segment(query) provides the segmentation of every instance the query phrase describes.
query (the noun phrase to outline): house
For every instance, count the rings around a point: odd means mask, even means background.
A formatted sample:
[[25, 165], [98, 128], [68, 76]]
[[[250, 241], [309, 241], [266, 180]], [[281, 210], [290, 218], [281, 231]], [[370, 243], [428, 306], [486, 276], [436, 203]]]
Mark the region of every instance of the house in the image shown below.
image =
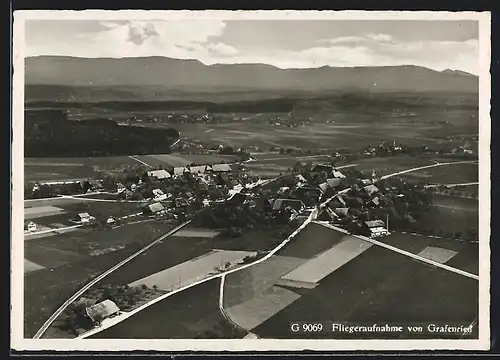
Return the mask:
[[318, 185], [318, 186], [322, 192], [322, 193], [326, 193], [330, 188], [328, 184], [328, 183], [325, 182]]
[[36, 231], [37, 228], [35, 223], [31, 221], [27, 222], [25, 222], [24, 230], [28, 230], [26, 231], [30, 232]]
[[212, 167], [212, 171], [215, 172], [229, 172], [231, 171], [231, 167], [227, 164], [214, 164]]
[[374, 198], [370, 200], [370, 203], [376, 206], [379, 206], [380, 205], [380, 201], [379, 197], [375, 196], [377, 197], [374, 197]]
[[130, 188], [132, 192], [135, 192], [137, 189], [137, 185], [135, 184], [131, 184]]
[[336, 178], [340, 179], [344, 179], [347, 177], [344, 174], [337, 170], [334, 170], [333, 173], [333, 177]]
[[120, 310], [118, 306], [112, 301], [108, 299], [86, 308], [86, 313], [89, 318], [95, 323], [99, 324], [103, 320], [120, 314]]
[[366, 186], [372, 184], [372, 181], [369, 179], [361, 179], [361, 183]]
[[174, 204], [176, 208], [180, 208], [188, 206], [188, 203], [186, 199], [179, 197], [178, 197], [174, 200]]
[[337, 195], [330, 201], [329, 206], [333, 208], [342, 207], [347, 207], [347, 203], [344, 198], [340, 195]]
[[336, 188], [342, 184], [342, 182], [341, 178], [328, 178], [326, 181], [326, 182], [330, 188]]
[[90, 179], [88, 182], [90, 186], [91, 189], [96, 190], [102, 190], [104, 188], [101, 182], [96, 180]]
[[300, 182], [307, 183], [307, 181], [305, 177], [299, 174], [300, 175], [296, 175], [296, 179], [300, 181]]
[[116, 220], [112, 217], [110, 217], [106, 220], [106, 224], [110, 226], [114, 226], [116, 224]]
[[164, 195], [163, 191], [160, 189], [153, 189], [152, 192], [155, 197], [159, 196]]
[[175, 167], [174, 170], [174, 175], [175, 175], [179, 176], [184, 174], [185, 173], [189, 173], [190, 171], [190, 170], [184, 167]]
[[83, 213], [79, 213], [76, 220], [79, 222], [84, 223], [89, 223], [94, 220], [95, 220], [95, 217], [91, 216], [89, 213], [85, 212]]
[[149, 205], [148, 205], [145, 210], [146, 212], [154, 214], [162, 211], [165, 210], [164, 206], [160, 203], [154, 203]]
[[159, 179], [157, 180], [167, 179], [171, 177], [171, 174], [165, 170], [163, 169], [158, 170], [148, 171], [148, 175], [149, 177]]
[[368, 221], [364, 222], [364, 228], [369, 231], [369, 236], [373, 238], [378, 237], [385, 236], [390, 234], [383, 221], [381, 220], [371, 220], [373, 221]]
[[190, 168], [190, 172], [193, 174], [204, 174], [206, 171], [207, 166], [205, 165], [201, 166], [191, 166]]
[[300, 200], [294, 199], [277, 199], [273, 202], [272, 207], [273, 205], [273, 211], [282, 211], [289, 207], [293, 209], [298, 212], [299, 212], [305, 208], [305, 207], [304, 203]]
[[363, 188], [368, 195], [370, 195], [370, 196], [379, 192], [379, 190], [376, 186], [372, 184], [373, 185], [368, 185], [364, 187]]

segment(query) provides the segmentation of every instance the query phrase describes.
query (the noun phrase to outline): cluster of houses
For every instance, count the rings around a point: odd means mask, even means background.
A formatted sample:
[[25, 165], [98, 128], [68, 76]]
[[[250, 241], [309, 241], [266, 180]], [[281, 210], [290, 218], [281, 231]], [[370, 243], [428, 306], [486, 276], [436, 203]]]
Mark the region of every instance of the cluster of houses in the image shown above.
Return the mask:
[[381, 192], [374, 183], [376, 174], [372, 172], [372, 178], [356, 179], [356, 183], [352, 185], [347, 177], [341, 171], [330, 165], [318, 164], [302, 174], [293, 174], [293, 181], [288, 181], [289, 186], [282, 186], [276, 192], [277, 198], [269, 200], [273, 212], [284, 212], [290, 215], [290, 220], [307, 218], [319, 203], [330, 199], [327, 206], [319, 210], [318, 219], [338, 223], [348, 219], [353, 223], [359, 232], [374, 237], [384, 236], [390, 234], [382, 220], [374, 220], [362, 221], [358, 220], [356, 215], [360, 209], [374, 209], [381, 206]]

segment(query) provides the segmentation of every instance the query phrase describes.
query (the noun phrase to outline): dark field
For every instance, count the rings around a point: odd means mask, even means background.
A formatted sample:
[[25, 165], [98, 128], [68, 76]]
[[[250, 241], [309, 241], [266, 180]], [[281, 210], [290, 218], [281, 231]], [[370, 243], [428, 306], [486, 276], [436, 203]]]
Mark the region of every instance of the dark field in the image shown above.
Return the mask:
[[452, 239], [446, 239], [430, 237], [425, 235], [414, 235], [407, 233], [393, 232], [391, 235], [380, 239], [380, 241], [387, 244], [414, 254], [418, 254], [428, 246], [437, 247], [454, 251], [458, 253], [445, 264], [473, 274], [479, 275], [479, 251], [478, 244], [464, 241], [460, 241]]
[[91, 337], [91, 339], [161, 339], [172, 338], [177, 339], [208, 338], [241, 338], [247, 334], [243, 331], [237, 330], [222, 315], [218, 307], [220, 279], [214, 279], [188, 289], [156, 303], [126, 320]]
[[418, 178], [430, 184], [456, 184], [472, 182], [479, 182], [478, 173], [478, 164], [468, 163], [464, 163], [462, 164], [456, 164], [436, 167], [422, 170], [402, 175], [403, 177]]
[[332, 247], [341, 241], [344, 236], [343, 234], [315, 223], [310, 223], [293, 239], [275, 255], [290, 257], [309, 259]]
[[[477, 281], [440, 269], [434, 268], [385, 249], [374, 246], [321, 281], [320, 285], [308, 292], [289, 306], [253, 330], [258, 335], [269, 338], [290, 338], [289, 323], [293, 321], [320, 322], [328, 321], [373, 324], [395, 323], [410, 324], [435, 322], [461, 323], [468, 325], [473, 322], [478, 313], [478, 285]], [[320, 336], [324, 338], [378, 338], [389, 338], [391, 334], [373, 335], [356, 335], [327, 333]], [[421, 336], [429, 338], [436, 338], [436, 334]], [[395, 338], [401, 336], [393, 334]]]

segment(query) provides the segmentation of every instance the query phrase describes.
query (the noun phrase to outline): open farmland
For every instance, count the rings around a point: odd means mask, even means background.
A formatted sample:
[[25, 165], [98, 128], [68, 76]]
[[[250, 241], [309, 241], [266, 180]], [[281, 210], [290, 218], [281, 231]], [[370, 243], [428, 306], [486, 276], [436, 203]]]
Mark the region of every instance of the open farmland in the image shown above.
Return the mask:
[[[428, 158], [420, 158], [407, 155], [398, 155], [400, 156], [379, 157], [359, 159], [354, 162], [357, 164], [356, 169], [363, 171], [368, 174], [375, 170], [378, 176], [384, 175], [420, 166], [432, 165], [434, 163]], [[413, 172], [412, 172], [408, 173], [410, 177]]]
[[133, 158], [140, 160], [136, 163], [142, 162], [151, 166], [157, 166], [180, 167], [195, 163], [202, 165], [208, 164], [229, 163], [237, 161], [237, 157], [230, 155], [222, 155], [200, 154], [154, 154], [149, 155], [137, 155]]
[[387, 244], [414, 254], [420, 254], [428, 247], [435, 247], [456, 252], [457, 254], [447, 261], [446, 264], [451, 266], [474, 274], [479, 275], [479, 252], [478, 244], [465, 241], [459, 241], [454, 239], [450, 239], [433, 237], [423, 234], [402, 233], [394, 230], [390, 235], [379, 240]]
[[173, 338], [177, 339], [200, 338], [242, 338], [247, 334], [240, 329], [236, 328], [225, 319], [219, 309], [218, 304], [220, 280], [214, 279], [181, 292], [158, 302], [118, 324], [90, 337], [92, 339], [162, 339]]
[[478, 171], [478, 164], [470, 163], [462, 163], [460, 164], [455, 164], [443, 166], [439, 166], [405, 174], [402, 175], [403, 178], [413, 178], [418, 177], [430, 184], [456, 184], [474, 182], [479, 182]]
[[[25, 242], [25, 255], [26, 259], [40, 265], [44, 265], [48, 268], [25, 274], [25, 336], [31, 337], [42, 324], [56, 309], [62, 303], [91, 279], [119, 262], [146, 244], [152, 241], [173, 227], [169, 224], [148, 222], [127, 225], [113, 230], [105, 230], [89, 232], [78, 232], [52, 236], [42, 239], [32, 240]], [[112, 248], [117, 250], [94, 256], [90, 256], [92, 247], [104, 250]]]
[[151, 288], [156, 285], [161, 290], [171, 291], [181, 287], [186, 286], [208, 277], [216, 272], [216, 268], [221, 270], [233, 267], [241, 262], [244, 257], [255, 255], [254, 253], [239, 251], [230, 251], [216, 250], [164, 270], [133, 282], [128, 286], [140, 286], [145, 285]]
[[24, 158], [24, 171], [25, 181], [47, 181], [70, 180], [84, 180], [95, 175], [98, 169], [104, 169], [117, 167], [125, 165], [137, 165], [137, 162], [126, 156], [118, 157], [100, 157], [78, 158]]
[[[478, 307], [478, 285], [477, 281], [440, 269], [429, 266], [381, 247], [372, 247], [322, 280], [318, 286], [307, 292], [285, 309], [252, 330], [258, 336], [272, 338], [289, 338], [291, 334], [289, 328], [289, 321], [323, 322], [327, 321], [372, 324], [397, 323], [401, 324], [416, 323], [461, 323], [465, 325], [471, 324], [477, 315]], [[329, 333], [317, 334], [325, 338], [391, 338], [408, 338], [413, 336], [407, 333], [401, 334], [365, 334]], [[436, 338], [436, 334], [423, 334], [419, 336]]]
[[48, 205], [48, 206], [29, 207], [25, 207], [24, 214], [24, 218], [25, 220], [29, 220], [47, 216], [64, 214], [64, 209]]
[[[248, 121], [236, 121], [229, 123], [219, 123], [195, 126], [194, 124], [173, 124], [169, 125], [178, 130], [183, 137], [191, 138], [214, 144], [238, 146], [247, 146], [252, 145], [264, 148], [276, 146], [287, 148], [316, 149], [325, 148], [352, 148], [353, 144], [358, 148], [383, 141], [395, 141], [409, 146], [428, 145], [434, 145], [456, 147], [459, 142], [445, 140], [444, 137], [456, 132], [455, 126], [450, 126], [443, 124], [425, 124], [432, 121], [433, 114], [425, 114], [426, 121], [416, 126], [414, 122], [418, 121], [416, 117], [411, 120], [376, 114], [364, 121], [362, 114], [338, 113], [330, 114], [323, 120], [335, 120], [336, 123], [312, 122], [305, 125], [293, 128], [279, 126], [262, 123], [255, 123]], [[472, 121], [469, 115], [468, 120], [456, 127], [460, 133], [466, 133], [469, 129], [476, 133], [477, 129], [477, 121]], [[318, 114], [311, 112], [312, 117]], [[437, 112], [434, 116], [438, 121]], [[256, 119], [260, 116], [253, 115]], [[442, 112], [438, 116], [442, 118]]]

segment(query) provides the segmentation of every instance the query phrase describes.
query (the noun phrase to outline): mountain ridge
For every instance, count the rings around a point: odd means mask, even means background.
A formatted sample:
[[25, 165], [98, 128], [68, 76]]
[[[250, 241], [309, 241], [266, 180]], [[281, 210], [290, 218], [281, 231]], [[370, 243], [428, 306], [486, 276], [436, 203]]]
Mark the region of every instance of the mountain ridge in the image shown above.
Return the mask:
[[455, 70], [438, 71], [423, 67], [413, 65], [370, 67], [336, 67], [324, 66], [316, 68], [292, 69], [282, 69], [266, 64], [218, 64], [206, 65], [198, 60], [191, 59], [185, 60], [158, 56], [146, 57], [111, 58], [84, 58], [64, 56], [39, 56], [25, 58], [25, 76], [27, 85], [96, 86], [142, 86], [225, 88], [250, 88], [266, 90], [279, 89], [295, 89], [312, 91], [319, 90], [339, 90], [352, 89], [378, 91], [455, 91], [478, 92], [478, 76]]

